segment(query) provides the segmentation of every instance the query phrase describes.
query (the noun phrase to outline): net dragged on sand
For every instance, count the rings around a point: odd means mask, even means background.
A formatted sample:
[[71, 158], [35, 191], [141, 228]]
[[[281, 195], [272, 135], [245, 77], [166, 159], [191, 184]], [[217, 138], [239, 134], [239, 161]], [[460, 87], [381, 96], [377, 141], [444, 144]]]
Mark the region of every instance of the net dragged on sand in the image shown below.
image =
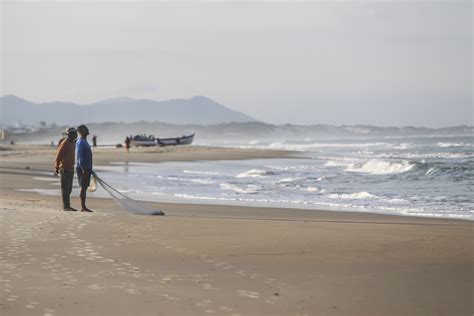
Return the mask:
[[146, 205], [140, 201], [135, 200], [131, 198], [114, 188], [102, 179], [94, 172], [93, 176], [97, 179], [97, 181], [111, 196], [116, 203], [129, 212], [134, 214], [151, 215], [165, 215], [163, 211], [150, 207]]

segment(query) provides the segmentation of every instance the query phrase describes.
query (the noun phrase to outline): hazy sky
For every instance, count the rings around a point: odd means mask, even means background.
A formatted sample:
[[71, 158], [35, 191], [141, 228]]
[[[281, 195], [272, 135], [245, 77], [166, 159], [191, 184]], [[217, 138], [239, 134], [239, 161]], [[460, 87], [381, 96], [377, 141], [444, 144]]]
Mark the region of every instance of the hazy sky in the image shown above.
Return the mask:
[[35, 101], [59, 100], [86, 103], [112, 97], [127, 96], [160, 100], [205, 95], [225, 105], [267, 122], [311, 124], [321, 123], [340, 124], [412, 125], [433, 127], [473, 123], [473, 29], [473, 1], [343, 1], [321, 2], [183, 2], [175, 3], [144, 1], [1, 1], [1, 6], [1, 95], [14, 94]]

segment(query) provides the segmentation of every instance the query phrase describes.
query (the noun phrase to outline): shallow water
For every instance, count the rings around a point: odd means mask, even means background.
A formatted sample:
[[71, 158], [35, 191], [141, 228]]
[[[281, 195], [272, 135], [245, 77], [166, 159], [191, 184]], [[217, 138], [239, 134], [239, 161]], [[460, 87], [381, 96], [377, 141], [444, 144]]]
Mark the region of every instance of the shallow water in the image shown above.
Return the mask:
[[300, 151], [297, 158], [285, 159], [264, 159], [240, 161], [198, 162], [170, 162], [155, 164], [117, 164], [113, 166], [98, 167], [101, 176], [113, 185], [134, 198], [145, 200], [234, 204], [241, 205], [311, 208], [358, 211], [436, 217], [474, 219], [474, 205], [471, 192], [474, 178], [474, 146], [471, 137], [412, 138], [355, 140], [342, 140], [329, 142], [314, 142], [308, 139], [301, 143], [286, 141], [262, 143], [255, 142], [227, 144], [232, 146], [287, 149]]
[[[165, 162], [161, 163], [119, 163], [108, 166], [95, 166], [97, 173], [115, 188], [135, 199], [162, 202], [229, 204], [238, 205], [355, 211], [448, 218], [458, 218], [474, 220], [474, 205], [472, 194], [474, 179], [474, 144], [471, 137], [436, 137], [341, 140], [324, 142], [308, 140], [299, 143], [294, 141], [227, 143], [228, 146], [271, 148], [298, 150], [296, 158], [282, 159], [263, 159], [232, 161]], [[50, 190], [35, 190], [43, 194], [59, 194], [58, 181], [52, 181]], [[100, 188], [90, 196], [108, 197], [107, 192]], [[52, 179], [38, 177], [37, 180], [49, 181]]]

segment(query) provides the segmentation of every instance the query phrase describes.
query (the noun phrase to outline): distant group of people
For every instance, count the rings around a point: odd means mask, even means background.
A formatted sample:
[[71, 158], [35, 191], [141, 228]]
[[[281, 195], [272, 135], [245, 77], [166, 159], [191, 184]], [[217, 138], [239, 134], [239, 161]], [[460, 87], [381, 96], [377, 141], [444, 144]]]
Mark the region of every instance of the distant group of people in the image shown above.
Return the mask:
[[60, 178], [63, 207], [63, 211], [78, 211], [70, 206], [70, 196], [72, 191], [74, 171], [76, 171], [79, 183], [81, 189], [80, 193], [81, 209], [82, 212], [93, 212], [86, 205], [86, 193], [90, 184], [91, 176], [93, 172], [93, 166], [92, 151], [87, 140], [89, 133], [88, 129], [85, 125], [81, 125], [76, 128], [71, 127], [66, 130], [66, 137], [59, 142], [55, 161], [54, 172], [55, 175], [60, 175]]

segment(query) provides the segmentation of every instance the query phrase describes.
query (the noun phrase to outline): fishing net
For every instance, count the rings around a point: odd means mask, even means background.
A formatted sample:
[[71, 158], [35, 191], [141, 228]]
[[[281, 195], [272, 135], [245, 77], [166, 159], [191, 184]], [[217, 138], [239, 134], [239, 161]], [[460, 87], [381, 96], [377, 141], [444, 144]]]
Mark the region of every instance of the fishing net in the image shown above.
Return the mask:
[[102, 179], [94, 172], [93, 176], [96, 180], [104, 189], [104, 190], [108, 192], [116, 203], [129, 212], [134, 214], [153, 215], [166, 215], [162, 211], [149, 206], [139, 201], [135, 200], [131, 198], [114, 188]]

